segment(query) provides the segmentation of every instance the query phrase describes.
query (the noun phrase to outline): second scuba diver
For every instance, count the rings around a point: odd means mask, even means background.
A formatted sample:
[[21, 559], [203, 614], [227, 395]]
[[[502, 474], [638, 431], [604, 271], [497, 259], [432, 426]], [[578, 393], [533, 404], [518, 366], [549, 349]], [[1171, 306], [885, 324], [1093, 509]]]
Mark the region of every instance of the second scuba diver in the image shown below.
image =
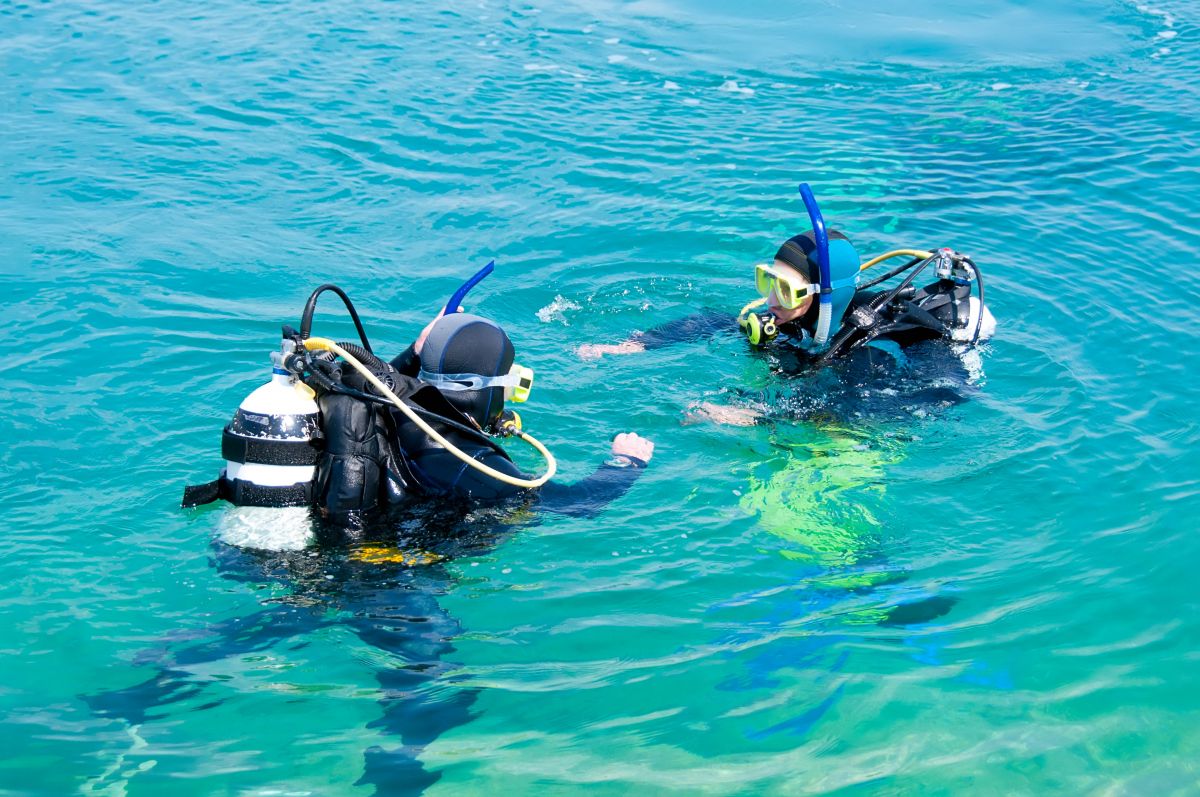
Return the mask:
[[[813, 228], [782, 243], [771, 263], [754, 266], [755, 286], [760, 298], [746, 305], [736, 317], [728, 312], [706, 311], [635, 334], [618, 344], [584, 344], [577, 351], [583, 359], [640, 352], [706, 338], [739, 327], [754, 347], [768, 351], [776, 371], [788, 376], [815, 372], [836, 361], [843, 376], [837, 385], [854, 391], [882, 372], [925, 377], [920, 394], [901, 397], [908, 400], [962, 401], [947, 387], [930, 387], [929, 363], [916, 364], [925, 342], [950, 341], [972, 346], [993, 336], [996, 323], [983, 301], [983, 280], [979, 269], [970, 258], [946, 248], [930, 251], [901, 248], [862, 263], [855, 248], [842, 232], [827, 229], [809, 187], [802, 183], [801, 190]], [[815, 412], [828, 415], [829, 403], [815, 394], [808, 396], [757, 396], [756, 407], [697, 404], [696, 412], [719, 422], [746, 425], [771, 416], [807, 416]], [[907, 262], [865, 283], [861, 278], [866, 269], [894, 257], [908, 257]], [[932, 266], [937, 280], [918, 289], [914, 280]], [[818, 379], [806, 388], [817, 392], [835, 387], [831, 381]], [[902, 274], [899, 285], [875, 292], [868, 290]], [[946, 368], [945, 358], [933, 368]], [[767, 314], [754, 312], [765, 305]]]

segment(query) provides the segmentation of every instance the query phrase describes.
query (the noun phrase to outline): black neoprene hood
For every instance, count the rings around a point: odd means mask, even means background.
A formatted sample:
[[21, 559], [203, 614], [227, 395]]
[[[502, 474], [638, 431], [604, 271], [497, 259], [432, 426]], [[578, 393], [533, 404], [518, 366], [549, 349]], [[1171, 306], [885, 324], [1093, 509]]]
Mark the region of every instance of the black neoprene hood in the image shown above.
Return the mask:
[[[514, 347], [503, 329], [490, 320], [468, 313], [456, 313], [440, 318], [430, 331], [420, 353], [422, 369], [439, 374], [474, 374], [486, 377], [505, 375], [509, 373], [515, 357]], [[446, 398], [459, 409], [473, 418], [486, 429], [504, 409], [504, 387], [491, 387], [479, 390], [446, 391]]]

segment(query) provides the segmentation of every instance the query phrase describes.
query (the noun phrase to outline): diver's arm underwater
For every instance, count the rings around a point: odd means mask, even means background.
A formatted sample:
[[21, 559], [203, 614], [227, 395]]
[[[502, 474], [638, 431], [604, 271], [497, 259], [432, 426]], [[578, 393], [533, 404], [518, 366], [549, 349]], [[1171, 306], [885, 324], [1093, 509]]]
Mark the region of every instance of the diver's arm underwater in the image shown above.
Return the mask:
[[636, 332], [619, 344], [582, 344], [576, 350], [581, 359], [596, 359], [604, 355], [630, 354], [663, 348], [679, 343], [693, 342], [707, 339], [723, 332], [737, 332], [737, 319], [731, 313], [707, 308], [699, 312], [675, 321], [666, 322], [643, 332]]
[[936, 340], [923, 341], [902, 349], [895, 341], [883, 340], [851, 351], [827, 367], [794, 379], [775, 379], [758, 389], [740, 388], [733, 391], [732, 403], [697, 402], [687, 410], [691, 419], [741, 426], [799, 421], [823, 425], [838, 424], [855, 425], [868, 418], [873, 421], [902, 420], [937, 412], [967, 402], [977, 391], [977, 373], [965, 362], [963, 353]]

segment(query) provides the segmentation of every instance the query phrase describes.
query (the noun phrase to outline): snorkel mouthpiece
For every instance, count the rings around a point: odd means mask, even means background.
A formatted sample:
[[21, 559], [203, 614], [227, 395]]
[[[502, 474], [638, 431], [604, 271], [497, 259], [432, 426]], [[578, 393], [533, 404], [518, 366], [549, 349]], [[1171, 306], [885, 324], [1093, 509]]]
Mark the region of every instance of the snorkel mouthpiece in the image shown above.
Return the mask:
[[813, 342], [813, 346], [822, 347], [829, 341], [832, 316], [832, 287], [831, 283], [828, 238], [823, 218], [810, 186], [806, 183], [800, 183], [799, 189], [812, 225], [818, 256], [819, 277], [821, 289], [819, 297], [819, 315]]

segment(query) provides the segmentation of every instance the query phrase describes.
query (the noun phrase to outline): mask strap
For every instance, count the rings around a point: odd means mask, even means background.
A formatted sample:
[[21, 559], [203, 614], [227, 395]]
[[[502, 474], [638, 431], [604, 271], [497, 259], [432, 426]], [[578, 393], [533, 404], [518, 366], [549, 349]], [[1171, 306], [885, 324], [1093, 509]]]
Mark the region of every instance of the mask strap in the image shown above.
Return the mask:
[[485, 377], [481, 375], [468, 373], [452, 374], [443, 374], [431, 372], [422, 368], [417, 376], [420, 380], [442, 389], [454, 392], [459, 391], [471, 391], [494, 387], [517, 387], [520, 383], [520, 375], [511, 373], [501, 376]]

